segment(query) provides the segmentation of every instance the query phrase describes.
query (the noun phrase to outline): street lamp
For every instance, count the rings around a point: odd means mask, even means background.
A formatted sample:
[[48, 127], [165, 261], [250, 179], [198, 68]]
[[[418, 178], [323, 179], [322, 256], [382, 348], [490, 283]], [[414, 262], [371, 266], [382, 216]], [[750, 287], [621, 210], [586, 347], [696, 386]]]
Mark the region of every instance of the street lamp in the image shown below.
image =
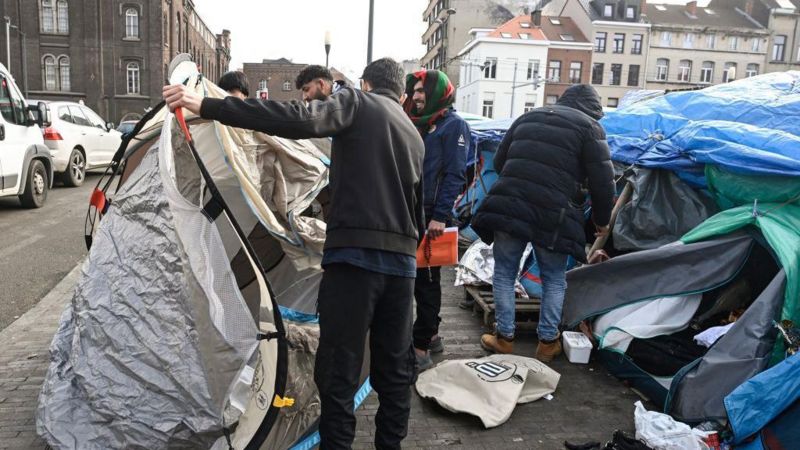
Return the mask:
[[324, 45], [326, 56], [326, 68], [330, 67], [329, 66], [329, 55], [331, 47], [331, 35], [330, 31], [325, 31]]
[[373, 36], [374, 0], [369, 0], [369, 10], [368, 43], [368, 47], [367, 64], [370, 64], [372, 61]]

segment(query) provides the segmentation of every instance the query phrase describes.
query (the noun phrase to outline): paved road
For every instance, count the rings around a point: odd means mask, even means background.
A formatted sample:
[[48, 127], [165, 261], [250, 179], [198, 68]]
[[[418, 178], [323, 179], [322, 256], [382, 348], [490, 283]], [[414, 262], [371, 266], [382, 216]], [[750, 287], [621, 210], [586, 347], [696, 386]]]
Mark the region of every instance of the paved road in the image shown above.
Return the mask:
[[88, 174], [86, 181], [80, 188], [66, 188], [58, 182], [49, 193], [45, 206], [39, 209], [23, 209], [15, 197], [0, 197], [0, 330], [4, 329], [17, 318], [33, 307], [45, 295], [87, 254], [83, 236], [84, 222], [89, 196], [101, 174]]

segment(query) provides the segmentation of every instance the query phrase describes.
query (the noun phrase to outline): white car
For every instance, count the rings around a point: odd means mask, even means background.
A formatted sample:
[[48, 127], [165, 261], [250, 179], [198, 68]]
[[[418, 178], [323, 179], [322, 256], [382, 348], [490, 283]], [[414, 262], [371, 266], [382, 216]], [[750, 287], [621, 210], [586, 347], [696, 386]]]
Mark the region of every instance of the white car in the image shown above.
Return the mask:
[[54, 170], [66, 186], [80, 186], [85, 178], [86, 171], [108, 166], [121, 143], [121, 133], [115, 130], [112, 123], [107, 123], [88, 107], [77, 103], [69, 102], [53, 101], [48, 103], [53, 124], [43, 130], [44, 143], [50, 150], [54, 163]]
[[[13, 78], [4, 66], [0, 63], [0, 196], [18, 196], [23, 206], [31, 208], [38, 208], [43, 206], [49, 190], [52, 186], [53, 174], [53, 165], [49, 150], [44, 144], [41, 128], [47, 125], [48, 113], [46, 105], [40, 102], [34, 109], [28, 106]], [[30, 113], [37, 110], [37, 119]]]

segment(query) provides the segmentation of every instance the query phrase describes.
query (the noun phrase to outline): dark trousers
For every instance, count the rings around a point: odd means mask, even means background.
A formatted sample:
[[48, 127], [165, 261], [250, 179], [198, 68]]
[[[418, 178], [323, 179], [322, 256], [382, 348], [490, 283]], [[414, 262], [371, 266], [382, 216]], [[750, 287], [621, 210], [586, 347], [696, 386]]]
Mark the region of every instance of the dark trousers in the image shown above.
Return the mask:
[[441, 302], [440, 267], [432, 267], [429, 272], [428, 268], [418, 269], [414, 287], [414, 296], [416, 303], [416, 319], [413, 325], [413, 339], [414, 347], [421, 350], [429, 350], [431, 338], [438, 333], [439, 324], [441, 320], [439, 316], [441, 306]]
[[410, 387], [415, 380], [415, 358], [411, 342], [412, 296], [414, 279], [385, 275], [346, 264], [326, 264], [319, 293], [320, 340], [317, 353], [314, 377], [321, 397], [321, 416], [320, 421], [321, 449], [349, 449], [354, 439], [356, 423], [354, 412], [354, 396], [358, 388], [368, 331], [370, 350], [370, 381], [378, 396], [380, 405], [375, 418], [375, 446], [379, 449], [398, 449], [407, 432], [411, 396]]

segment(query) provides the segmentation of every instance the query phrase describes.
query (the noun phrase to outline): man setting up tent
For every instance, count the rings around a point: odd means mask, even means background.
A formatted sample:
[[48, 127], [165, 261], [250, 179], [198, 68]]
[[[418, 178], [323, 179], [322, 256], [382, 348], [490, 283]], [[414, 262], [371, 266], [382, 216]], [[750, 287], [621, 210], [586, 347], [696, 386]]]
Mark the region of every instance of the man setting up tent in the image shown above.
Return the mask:
[[[433, 70], [416, 72], [407, 76], [404, 109], [424, 139], [425, 153], [423, 168], [425, 221], [429, 239], [435, 239], [441, 236], [447, 226], [453, 206], [465, 183], [465, 167], [471, 132], [466, 122], [454, 113], [452, 106], [455, 100], [455, 89], [444, 72]], [[418, 367], [422, 371], [434, 365], [429, 354], [443, 352], [443, 340], [438, 336], [441, 302], [440, 267], [418, 269], [414, 291], [417, 317], [413, 329], [413, 337]]]
[[166, 86], [162, 92], [170, 109], [185, 108], [197, 115], [229, 125], [293, 139], [333, 136], [330, 177], [331, 196], [322, 266], [324, 270], [319, 293], [320, 340], [315, 363], [315, 378], [321, 401], [320, 435], [322, 449], [351, 448], [355, 435], [354, 396], [357, 390], [368, 332], [370, 336], [370, 381], [378, 395], [380, 406], [376, 416], [375, 444], [377, 448], [398, 449], [407, 432], [411, 393], [410, 388], [415, 376], [411, 331], [413, 289], [416, 264], [415, 255], [424, 226], [422, 204], [422, 167], [424, 143], [402, 110], [399, 100], [403, 92], [403, 69], [396, 61], [384, 58], [367, 65], [362, 76], [362, 90], [345, 88], [324, 100], [281, 102], [272, 101], [204, 98], [189, 91], [182, 85]]

